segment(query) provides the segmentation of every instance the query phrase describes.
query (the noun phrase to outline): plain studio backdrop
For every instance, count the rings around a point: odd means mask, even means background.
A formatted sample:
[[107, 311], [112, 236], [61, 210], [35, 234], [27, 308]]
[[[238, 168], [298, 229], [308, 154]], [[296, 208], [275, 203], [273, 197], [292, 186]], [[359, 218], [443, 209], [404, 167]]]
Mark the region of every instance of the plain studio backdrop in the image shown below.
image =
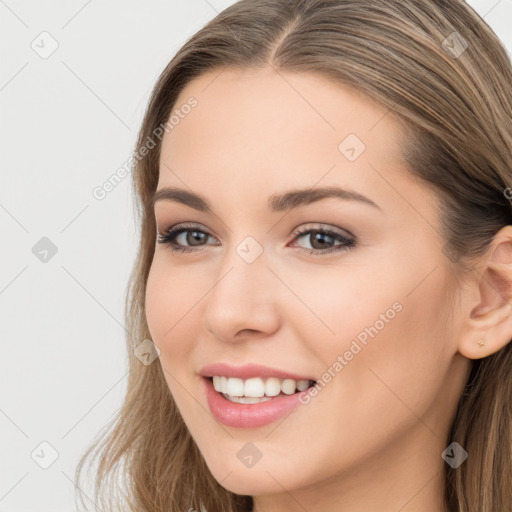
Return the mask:
[[[2, 185], [0, 195], [0, 216], [3, 248], [0, 275], [1, 328], [0, 411], [1, 447], [0, 512], [74, 512], [74, 473], [80, 455], [121, 405], [127, 374], [123, 309], [125, 289], [137, 248], [138, 230], [134, 223], [130, 173], [107, 193], [102, 185], [130, 158], [149, 94], [159, 74], [184, 41], [233, 1], [214, 0], [122, 1], [77, 0], [49, 1], [0, 0], [0, 35], [3, 48], [0, 75]], [[512, 53], [512, 0], [474, 0], [467, 2], [486, 20]]]

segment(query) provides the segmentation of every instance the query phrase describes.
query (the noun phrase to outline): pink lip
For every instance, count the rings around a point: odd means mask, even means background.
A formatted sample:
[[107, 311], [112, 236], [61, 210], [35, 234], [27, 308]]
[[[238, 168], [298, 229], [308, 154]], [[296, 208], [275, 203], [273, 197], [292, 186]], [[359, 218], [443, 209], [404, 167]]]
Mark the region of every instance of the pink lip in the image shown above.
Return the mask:
[[285, 371], [255, 364], [248, 364], [241, 366], [232, 366], [225, 363], [217, 363], [204, 366], [199, 373], [205, 377], [219, 376], [234, 377], [245, 379], [257, 377], [265, 378], [274, 377], [282, 379], [307, 380], [317, 381], [314, 377], [308, 376], [302, 376]]
[[231, 402], [223, 397], [222, 394], [216, 391], [213, 385], [212, 379], [208, 377], [203, 377], [202, 379], [209, 408], [216, 419], [221, 423], [230, 427], [247, 428], [251, 428], [260, 427], [271, 423], [279, 419], [301, 404], [300, 397], [307, 394], [308, 390], [289, 395], [276, 397], [271, 400], [255, 404], [244, 404]]

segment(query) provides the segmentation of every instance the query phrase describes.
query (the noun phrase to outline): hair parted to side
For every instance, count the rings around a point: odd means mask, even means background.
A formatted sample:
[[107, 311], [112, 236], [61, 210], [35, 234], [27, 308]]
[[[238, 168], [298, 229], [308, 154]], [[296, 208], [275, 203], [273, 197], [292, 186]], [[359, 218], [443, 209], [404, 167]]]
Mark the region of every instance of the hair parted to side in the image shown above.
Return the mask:
[[[137, 141], [137, 152], [170, 115], [179, 93], [193, 79], [210, 70], [257, 68], [271, 66], [277, 71], [312, 72], [355, 89], [383, 105], [408, 126], [402, 152], [412, 174], [437, 191], [442, 203], [442, 226], [448, 264], [461, 279], [471, 268], [472, 258], [484, 254], [497, 230], [512, 222], [511, 206], [503, 191], [512, 184], [512, 67], [504, 46], [483, 19], [461, 0], [241, 0], [224, 10], [187, 41], [167, 65], [154, 87]], [[99, 509], [145, 512], [181, 512], [205, 508], [209, 512], [238, 512], [252, 509], [252, 497], [233, 494], [217, 483], [187, 429], [167, 385], [160, 364], [143, 365], [133, 356], [134, 348], [143, 340], [151, 337], [146, 322], [144, 304], [147, 279], [155, 247], [156, 231], [154, 213], [148, 202], [157, 185], [161, 139], [133, 169], [136, 214], [140, 217], [140, 246], [126, 294], [125, 317], [129, 332], [127, 343], [129, 370], [126, 396], [120, 410], [83, 455], [75, 473], [78, 486], [87, 460], [98, 461], [94, 500]], [[446, 466], [446, 502], [454, 512], [504, 512], [512, 509], [512, 343], [494, 354], [474, 361], [445, 446], [456, 440], [470, 455], [456, 470]], [[443, 41], [454, 32], [469, 44], [459, 57], [447, 51]]]

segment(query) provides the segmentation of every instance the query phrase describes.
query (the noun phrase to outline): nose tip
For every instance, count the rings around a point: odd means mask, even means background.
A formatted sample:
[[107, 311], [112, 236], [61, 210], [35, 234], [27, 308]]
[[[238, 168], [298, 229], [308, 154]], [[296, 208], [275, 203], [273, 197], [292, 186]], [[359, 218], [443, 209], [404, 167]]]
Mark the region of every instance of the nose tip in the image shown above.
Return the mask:
[[242, 273], [236, 272], [231, 273], [217, 283], [205, 298], [207, 302], [202, 320], [203, 328], [211, 335], [222, 342], [235, 342], [244, 339], [253, 339], [259, 336], [267, 336], [278, 328], [279, 320], [276, 308], [276, 297], [271, 293], [272, 287], [267, 285], [260, 273], [267, 271], [271, 280], [272, 275], [266, 268], [262, 267], [255, 271], [256, 267], [243, 268]]
[[211, 336], [220, 341], [224, 343], [236, 342], [243, 338], [248, 339], [256, 337], [260, 331], [256, 329], [250, 328], [243, 328], [235, 332], [231, 335], [227, 333], [223, 334], [219, 332], [208, 327], [208, 326], [203, 319], [202, 324], [204, 328]]

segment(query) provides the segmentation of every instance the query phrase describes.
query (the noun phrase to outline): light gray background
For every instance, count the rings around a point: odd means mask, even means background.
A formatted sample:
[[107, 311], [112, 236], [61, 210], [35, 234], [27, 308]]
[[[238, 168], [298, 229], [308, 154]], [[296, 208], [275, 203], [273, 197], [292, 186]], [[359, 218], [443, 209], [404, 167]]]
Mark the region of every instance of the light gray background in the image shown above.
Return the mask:
[[[71, 512], [75, 510], [73, 476], [79, 456], [121, 405], [127, 377], [123, 316], [124, 295], [138, 240], [138, 227], [134, 224], [130, 175], [101, 201], [92, 196], [93, 188], [101, 185], [130, 157], [150, 91], [162, 69], [186, 39], [233, 1], [198, 0], [160, 1], [28, 1], [0, 0], [0, 36], [3, 49], [0, 74], [2, 185], [0, 189], [0, 219], [2, 230], [2, 262], [0, 273], [1, 341], [0, 421], [1, 441], [0, 512]], [[469, 2], [512, 51], [512, 0], [473, 0]], [[57, 253], [43, 262], [32, 252], [35, 245], [45, 236], [57, 247]], [[46, 470], [39, 466], [52, 462], [52, 449], [40, 443], [48, 442], [59, 455]], [[45, 55], [58, 43], [58, 48], [51, 56]]]

